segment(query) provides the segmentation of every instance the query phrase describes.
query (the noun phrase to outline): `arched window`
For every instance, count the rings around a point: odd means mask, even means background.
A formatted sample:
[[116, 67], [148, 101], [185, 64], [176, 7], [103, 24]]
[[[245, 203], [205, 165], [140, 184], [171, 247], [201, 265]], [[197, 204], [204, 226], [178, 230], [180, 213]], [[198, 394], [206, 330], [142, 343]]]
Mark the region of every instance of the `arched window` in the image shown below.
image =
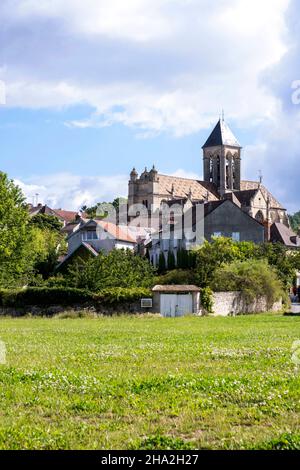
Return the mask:
[[258, 222], [263, 223], [264, 221], [264, 216], [261, 210], [259, 210], [256, 215], [255, 218]]

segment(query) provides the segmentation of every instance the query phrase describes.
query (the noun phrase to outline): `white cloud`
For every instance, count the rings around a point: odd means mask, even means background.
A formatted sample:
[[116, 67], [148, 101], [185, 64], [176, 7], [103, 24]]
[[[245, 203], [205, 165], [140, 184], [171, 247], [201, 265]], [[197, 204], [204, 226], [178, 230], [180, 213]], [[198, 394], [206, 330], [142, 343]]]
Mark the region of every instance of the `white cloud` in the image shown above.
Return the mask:
[[95, 127], [120, 123], [136, 129], [141, 137], [169, 131], [176, 136], [190, 134], [210, 125], [223, 107], [228, 117], [239, 121], [241, 127], [250, 121], [269, 119], [277, 111], [278, 103], [270, 91], [261, 86], [260, 77], [265, 68], [277, 62], [285, 52], [284, 35], [285, 31], [284, 16], [289, 0], [220, 0], [216, 2], [205, 0], [109, 0], [12, 0], [2, 0], [0, 12], [6, 27], [1, 40], [7, 46], [4, 54], [0, 55], [0, 64], [5, 66], [0, 74], [7, 81], [7, 104], [11, 106], [23, 106], [32, 108], [68, 106], [84, 102], [94, 108], [95, 112], [81, 121], [70, 121], [69, 125], [83, 127]]
[[24, 180], [15, 180], [16, 184], [21, 188], [27, 199], [31, 203], [36, 200], [37, 193], [39, 202], [46, 204], [53, 208], [62, 208], [68, 210], [78, 210], [84, 205], [90, 206], [103, 201], [111, 202], [116, 196], [127, 196], [128, 176], [124, 175], [94, 177], [92, 176], [87, 177], [68, 173], [61, 173], [45, 176], [37, 176]]

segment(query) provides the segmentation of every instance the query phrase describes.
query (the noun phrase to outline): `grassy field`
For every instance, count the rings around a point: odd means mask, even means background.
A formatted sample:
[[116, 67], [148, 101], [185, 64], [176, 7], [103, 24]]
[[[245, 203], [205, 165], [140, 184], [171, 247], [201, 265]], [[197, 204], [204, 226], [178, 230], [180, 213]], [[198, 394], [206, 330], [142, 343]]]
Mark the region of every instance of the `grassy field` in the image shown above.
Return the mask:
[[294, 340], [300, 339], [300, 319], [278, 315], [257, 315], [232, 318], [203, 318], [189, 317], [174, 319], [164, 319], [156, 317], [121, 317], [90, 319], [0, 319], [0, 340], [5, 342], [7, 350], [7, 363], [0, 366], [0, 449], [195, 449], [300, 448], [300, 374], [291, 360], [291, 346]]

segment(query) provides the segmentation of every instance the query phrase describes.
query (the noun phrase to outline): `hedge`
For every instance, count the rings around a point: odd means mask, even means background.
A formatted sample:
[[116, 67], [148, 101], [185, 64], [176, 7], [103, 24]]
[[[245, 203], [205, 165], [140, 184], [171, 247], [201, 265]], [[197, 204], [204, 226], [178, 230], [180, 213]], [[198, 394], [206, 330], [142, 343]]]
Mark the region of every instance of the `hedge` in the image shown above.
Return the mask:
[[51, 288], [47, 287], [28, 287], [28, 288], [13, 290], [0, 290], [0, 307], [17, 307], [36, 306], [38, 307], [56, 305], [71, 306], [75, 304], [112, 304], [120, 302], [132, 302], [140, 300], [143, 297], [151, 297], [151, 293], [148, 289], [136, 288], [116, 288], [106, 289], [98, 293], [93, 293], [83, 289], [60, 287]]

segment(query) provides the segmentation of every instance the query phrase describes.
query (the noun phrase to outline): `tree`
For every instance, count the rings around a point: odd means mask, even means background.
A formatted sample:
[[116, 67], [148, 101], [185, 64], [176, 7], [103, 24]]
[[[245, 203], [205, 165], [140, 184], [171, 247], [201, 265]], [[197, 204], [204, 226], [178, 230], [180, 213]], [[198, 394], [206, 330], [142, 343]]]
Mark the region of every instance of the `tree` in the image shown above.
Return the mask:
[[223, 264], [230, 263], [236, 260], [241, 261], [257, 257], [259, 250], [258, 246], [251, 242], [236, 242], [229, 238], [219, 237], [212, 240], [212, 242], [205, 241], [198, 249], [194, 250], [195, 262], [195, 276], [197, 284], [201, 287], [206, 287], [210, 285], [214, 278], [216, 269], [223, 265]]
[[279, 243], [264, 243], [259, 247], [258, 258], [266, 259], [271, 267], [272, 265], [276, 270], [279, 278], [283, 284], [286, 288], [290, 287], [293, 283], [294, 278], [295, 274], [295, 270], [300, 266], [296, 261], [300, 259], [297, 255], [298, 252], [294, 253], [290, 253], [285, 246]]
[[235, 261], [229, 264], [226, 264], [216, 269], [214, 274], [214, 278], [211, 284], [212, 289], [215, 291], [238, 291], [243, 293], [246, 300], [250, 303], [256, 298], [260, 296], [266, 297], [270, 308], [280, 297], [287, 301], [287, 296], [281, 281], [279, 279], [275, 268], [270, 266], [266, 260], [248, 260], [246, 261]]
[[58, 261], [60, 255], [65, 254], [66, 250], [66, 243], [61, 233], [53, 229], [42, 229], [34, 225], [30, 227], [30, 235], [28, 247], [28, 252], [30, 252], [34, 255], [33, 262], [33, 271], [36, 276], [42, 276], [43, 279], [47, 279], [54, 274]]
[[27, 281], [32, 269], [32, 264], [29, 259], [32, 255], [27, 253], [27, 248], [29, 239], [28, 226], [28, 212], [24, 197], [19, 187], [14, 184], [4, 173], [0, 172], [0, 285], [6, 287], [14, 285], [21, 285]]
[[129, 250], [118, 250], [116, 249], [107, 254], [100, 252], [98, 256], [85, 262], [80, 267], [76, 264], [70, 267], [68, 277], [69, 281], [69, 285], [80, 288], [85, 288], [95, 292], [100, 291], [103, 289], [113, 287], [143, 287], [147, 288], [152, 286], [154, 281], [154, 269], [147, 260], [135, 254]]
[[55, 216], [47, 214], [38, 214], [34, 216], [33, 216], [30, 221], [30, 225], [39, 228], [43, 230], [47, 229], [48, 230], [52, 230], [58, 232], [62, 229], [62, 222]]
[[[86, 206], [86, 205], [81, 208], [81, 211], [86, 213], [90, 218], [101, 217], [105, 217], [109, 212], [110, 214], [110, 207], [113, 206], [113, 207], [116, 212], [116, 214], [118, 214], [120, 206], [127, 203], [127, 199], [122, 197], [118, 197], [113, 200], [113, 202], [100, 202], [93, 206], [89, 207]], [[101, 214], [99, 214], [99, 209], [101, 206]], [[107, 212], [106, 210], [107, 207]]]
[[289, 218], [292, 230], [296, 232], [296, 234], [299, 230], [300, 226], [300, 211], [297, 212], [292, 215], [289, 215]]
[[166, 262], [165, 257], [163, 252], [160, 252], [158, 265], [158, 269], [159, 273], [162, 273], [166, 271]]
[[174, 251], [169, 250], [168, 254], [167, 263], [168, 270], [172, 270], [175, 269], [176, 265], [175, 260], [175, 256], [173, 252]]

